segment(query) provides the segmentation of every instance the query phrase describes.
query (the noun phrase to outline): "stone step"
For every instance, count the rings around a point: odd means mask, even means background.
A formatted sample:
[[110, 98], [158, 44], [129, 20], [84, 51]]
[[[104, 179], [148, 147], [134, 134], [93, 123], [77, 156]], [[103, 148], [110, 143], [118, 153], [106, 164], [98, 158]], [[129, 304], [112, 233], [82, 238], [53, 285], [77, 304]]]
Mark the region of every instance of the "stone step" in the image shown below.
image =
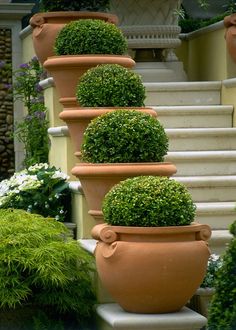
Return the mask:
[[227, 230], [232, 223], [233, 223], [236, 218], [236, 213], [235, 202], [205, 202], [203, 203], [196, 203], [197, 208], [196, 215], [196, 221], [203, 224], [208, 224], [212, 229], [217, 230]]
[[219, 150], [236, 150], [236, 128], [175, 128], [171, 129], [165, 129], [169, 139], [169, 151], [190, 151]]
[[217, 128], [232, 127], [232, 122], [233, 106], [229, 105], [208, 105], [206, 106], [198, 105], [196, 106], [157, 106], [153, 107], [157, 114], [159, 120], [165, 128]]
[[225, 250], [227, 247], [232, 238], [232, 236], [228, 230], [214, 230], [213, 229], [211, 238], [209, 241], [209, 246], [211, 253], [213, 253], [219, 255], [220, 255], [225, 252]]
[[150, 83], [144, 83], [146, 90], [146, 96], [145, 105], [148, 106], [181, 105], [219, 105], [221, 102], [220, 96], [221, 82], [219, 81], [208, 82], [204, 81], [205, 82], [172, 82]]
[[190, 176], [180, 177], [176, 176], [174, 179], [182, 183], [187, 187], [193, 198], [194, 202], [235, 202], [236, 190], [236, 176], [206, 176]]
[[166, 161], [169, 161], [175, 164], [177, 168], [177, 172], [174, 176], [213, 176], [236, 175], [236, 151], [178, 151], [174, 152], [169, 152], [165, 158]]

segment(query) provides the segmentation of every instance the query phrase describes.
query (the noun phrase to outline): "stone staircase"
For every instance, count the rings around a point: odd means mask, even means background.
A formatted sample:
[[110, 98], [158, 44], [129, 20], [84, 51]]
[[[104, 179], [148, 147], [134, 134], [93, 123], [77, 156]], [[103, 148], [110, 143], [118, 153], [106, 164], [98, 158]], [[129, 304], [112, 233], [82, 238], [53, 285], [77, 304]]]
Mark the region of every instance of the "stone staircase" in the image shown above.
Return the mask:
[[151, 106], [156, 110], [159, 120], [164, 126], [169, 137], [169, 151], [165, 161], [172, 161], [177, 167], [177, 172], [174, 179], [184, 183], [188, 188], [197, 206], [196, 220], [202, 223], [209, 224], [213, 231], [210, 245], [212, 252], [221, 254], [231, 237], [228, 231], [228, 227], [236, 218], [236, 137], [236, 128], [232, 127], [233, 106], [227, 105], [221, 105], [221, 82], [211, 82], [145, 83], [147, 93], [146, 106]]

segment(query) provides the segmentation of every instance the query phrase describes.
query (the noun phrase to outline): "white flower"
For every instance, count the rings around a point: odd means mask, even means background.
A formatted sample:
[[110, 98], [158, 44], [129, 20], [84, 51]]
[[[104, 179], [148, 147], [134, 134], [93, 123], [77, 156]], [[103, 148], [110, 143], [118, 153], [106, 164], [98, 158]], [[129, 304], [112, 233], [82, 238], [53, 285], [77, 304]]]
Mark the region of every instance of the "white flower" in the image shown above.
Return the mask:
[[4, 206], [4, 204], [6, 204], [9, 200], [10, 199], [9, 196], [2, 196], [4, 197], [0, 197], [0, 207]]
[[10, 190], [8, 180], [3, 180], [2, 182], [1, 180], [0, 187], [0, 197], [6, 195], [9, 191]]
[[38, 179], [36, 175], [28, 175], [20, 185], [19, 188], [20, 191], [25, 191], [33, 189], [37, 189], [37, 188], [42, 186], [42, 182], [39, 180]]
[[58, 170], [57, 169], [53, 175], [52, 174], [52, 179], [59, 179], [57, 178], [65, 180], [69, 179], [69, 176], [66, 174]]
[[45, 170], [49, 168], [49, 165], [46, 163], [38, 163], [40, 164], [36, 164], [29, 167], [28, 170], [31, 172], [35, 172], [35, 173], [39, 171], [40, 170], [44, 169]]
[[220, 257], [220, 256], [215, 254], [211, 254], [210, 259], [209, 257], [209, 261], [211, 259], [213, 261], [217, 261]]

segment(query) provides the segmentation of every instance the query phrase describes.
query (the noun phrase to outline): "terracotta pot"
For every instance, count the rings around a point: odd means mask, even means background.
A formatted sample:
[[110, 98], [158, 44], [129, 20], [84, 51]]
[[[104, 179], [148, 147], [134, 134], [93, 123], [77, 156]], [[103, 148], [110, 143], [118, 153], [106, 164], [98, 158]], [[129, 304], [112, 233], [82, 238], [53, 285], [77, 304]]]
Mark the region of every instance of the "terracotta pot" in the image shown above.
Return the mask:
[[42, 65], [48, 57], [55, 55], [54, 50], [54, 45], [56, 37], [60, 30], [68, 23], [75, 20], [92, 18], [95, 19], [100, 19], [111, 23], [118, 24], [118, 17], [112, 14], [99, 12], [88, 12], [70, 11], [66, 12], [62, 11], [63, 12], [50, 12], [38, 13], [33, 16], [30, 20], [30, 24], [33, 29], [32, 35], [35, 52]]
[[236, 14], [231, 14], [233, 15], [226, 16], [224, 19], [224, 24], [226, 28], [225, 37], [226, 41], [227, 49], [230, 55], [234, 62], [236, 62]]
[[75, 148], [75, 154], [80, 160], [81, 153], [80, 151], [84, 132], [91, 120], [99, 116], [108, 112], [114, 111], [116, 109], [130, 109], [144, 112], [148, 113], [154, 117], [158, 117], [156, 113], [152, 108], [142, 107], [138, 108], [134, 107], [127, 108], [129, 107], [107, 108], [94, 108], [77, 107], [73, 108], [69, 108], [60, 113], [59, 116], [67, 124], [72, 142]]
[[107, 192], [117, 183], [130, 177], [145, 175], [166, 176], [170, 176], [176, 173], [176, 167], [174, 164], [167, 162], [154, 162], [152, 163], [107, 163], [101, 164], [83, 163], [79, 163], [72, 169], [71, 173], [76, 176], [80, 180], [86, 200], [87, 200], [89, 211], [88, 213], [93, 216], [98, 223], [104, 222], [103, 215], [101, 209], [102, 201]]
[[123, 66], [127, 68], [132, 68], [135, 64], [134, 60], [130, 56], [120, 55], [68, 55], [64, 56], [54, 56], [47, 59], [44, 63], [44, 67], [50, 74], [53, 78], [59, 96], [59, 100], [62, 104], [64, 108], [78, 106], [76, 99], [76, 88], [81, 76], [89, 69], [98, 65], [103, 64], [118, 64]]
[[206, 241], [211, 237], [211, 231], [208, 225], [194, 224], [188, 226], [172, 227], [129, 227], [109, 226], [105, 224], [95, 226], [92, 231], [93, 238], [99, 240], [96, 247], [95, 254], [98, 273], [103, 285], [115, 300], [125, 311], [135, 313], [167, 313], [179, 311], [188, 301], [198, 288], [204, 277], [207, 267], [207, 263], [210, 253]]

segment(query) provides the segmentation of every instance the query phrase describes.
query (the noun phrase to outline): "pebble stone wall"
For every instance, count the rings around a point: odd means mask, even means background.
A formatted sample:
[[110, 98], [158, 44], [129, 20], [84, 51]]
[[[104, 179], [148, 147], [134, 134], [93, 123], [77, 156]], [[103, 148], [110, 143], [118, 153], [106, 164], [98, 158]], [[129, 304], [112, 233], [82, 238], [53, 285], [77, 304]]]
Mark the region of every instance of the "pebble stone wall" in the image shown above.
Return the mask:
[[[5, 70], [0, 68], [0, 181], [9, 177], [14, 173], [14, 144], [12, 136], [13, 128], [13, 98], [12, 93], [8, 91], [7, 85], [12, 84], [12, 79], [11, 74], [7, 74]], [[11, 30], [2, 28], [0, 30], [0, 62], [5, 62], [10, 64], [12, 60], [11, 35]]]

